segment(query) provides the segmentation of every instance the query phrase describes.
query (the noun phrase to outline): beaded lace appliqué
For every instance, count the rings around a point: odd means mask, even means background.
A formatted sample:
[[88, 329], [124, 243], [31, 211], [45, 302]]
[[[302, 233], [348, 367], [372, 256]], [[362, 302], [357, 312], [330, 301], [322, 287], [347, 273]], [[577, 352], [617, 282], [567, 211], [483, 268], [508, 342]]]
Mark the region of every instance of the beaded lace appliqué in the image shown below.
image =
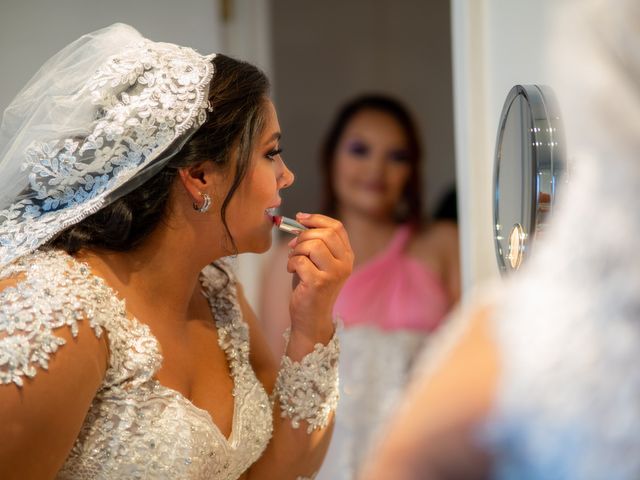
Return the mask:
[[[39, 368], [46, 368], [48, 359], [64, 342], [55, 335], [54, 328], [66, 326], [76, 333], [79, 320], [89, 321], [97, 334], [107, 331], [110, 351], [109, 366], [70, 454], [58, 475], [57, 479], [124, 479], [137, 478], [160, 479], [204, 479], [235, 480], [260, 457], [272, 434], [272, 411], [268, 396], [256, 377], [249, 362], [249, 332], [237, 305], [234, 280], [212, 266], [205, 269], [201, 277], [203, 293], [209, 300], [215, 317], [220, 345], [227, 357], [234, 382], [234, 414], [232, 432], [228, 439], [222, 434], [207, 411], [198, 408], [177, 392], [160, 384], [154, 377], [162, 362], [159, 344], [146, 325], [127, 317], [125, 305], [101, 279], [92, 275], [87, 267], [58, 252], [36, 252], [13, 263], [0, 271], [0, 278], [19, 277], [18, 285], [3, 290], [0, 323], [0, 382], [20, 384], [25, 377], [37, 375]], [[223, 261], [217, 264], [228, 271]]]
[[[85, 311], [78, 309], [78, 305], [90, 306], [86, 311], [86, 317], [98, 337], [102, 335], [102, 327], [111, 312], [104, 307], [104, 299], [93, 289], [74, 289], [75, 285], [83, 278], [75, 273], [57, 269], [50, 269], [43, 265], [37, 264], [32, 267], [26, 279], [11, 287], [4, 289], [0, 295], [0, 384], [13, 383], [22, 387], [24, 378], [34, 378], [39, 367], [47, 370], [50, 357], [67, 342], [54, 334], [53, 330], [67, 326], [75, 338], [78, 333], [78, 321], [85, 318]], [[22, 259], [14, 265], [1, 271], [1, 279], [24, 272], [28, 267], [28, 259]], [[76, 302], [70, 302], [66, 299], [75, 297]]]
[[287, 355], [283, 356], [280, 370], [275, 384], [274, 395], [279, 401], [282, 418], [291, 418], [291, 423], [294, 428], [299, 428], [300, 422], [304, 421], [308, 422], [307, 430], [309, 434], [318, 429], [325, 428], [329, 423], [330, 416], [337, 406], [339, 395], [339, 377], [338, 373], [339, 343], [336, 333], [327, 345], [316, 344], [313, 351], [308, 354], [299, 362], [293, 361]]

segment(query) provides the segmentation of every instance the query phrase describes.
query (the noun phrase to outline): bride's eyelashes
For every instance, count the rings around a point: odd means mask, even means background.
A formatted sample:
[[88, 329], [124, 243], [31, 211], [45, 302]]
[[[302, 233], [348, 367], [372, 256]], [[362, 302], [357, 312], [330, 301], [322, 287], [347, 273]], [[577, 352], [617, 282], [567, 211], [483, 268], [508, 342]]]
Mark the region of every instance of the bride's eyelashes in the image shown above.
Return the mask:
[[276, 156], [280, 155], [283, 153], [283, 149], [281, 148], [278, 148], [271, 150], [267, 153], [265, 155], [266, 158], [272, 161], [274, 161]]

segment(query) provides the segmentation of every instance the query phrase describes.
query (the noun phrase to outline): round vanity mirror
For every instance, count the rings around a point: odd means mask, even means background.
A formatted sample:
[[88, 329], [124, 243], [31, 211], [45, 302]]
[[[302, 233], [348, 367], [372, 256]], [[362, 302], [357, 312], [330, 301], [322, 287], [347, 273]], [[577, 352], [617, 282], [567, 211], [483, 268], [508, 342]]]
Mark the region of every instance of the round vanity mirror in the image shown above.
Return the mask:
[[517, 270], [530, 254], [534, 240], [544, 229], [553, 208], [557, 188], [565, 170], [564, 147], [559, 111], [555, 96], [549, 87], [534, 85], [516, 85], [509, 92], [502, 111], [496, 145], [494, 176], [494, 231], [495, 247], [500, 270], [505, 273]]

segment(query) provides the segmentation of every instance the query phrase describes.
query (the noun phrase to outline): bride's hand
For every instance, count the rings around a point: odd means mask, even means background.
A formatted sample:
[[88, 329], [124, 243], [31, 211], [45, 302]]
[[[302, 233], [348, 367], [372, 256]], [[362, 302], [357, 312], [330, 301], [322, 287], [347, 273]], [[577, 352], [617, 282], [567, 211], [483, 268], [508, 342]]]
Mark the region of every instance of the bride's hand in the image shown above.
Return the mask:
[[290, 304], [291, 326], [291, 342], [295, 338], [312, 346], [318, 342], [327, 343], [333, 334], [334, 327], [332, 317], [333, 306], [342, 286], [352, 271], [354, 257], [347, 234], [341, 222], [326, 216], [317, 214], [298, 214], [295, 220], [310, 228], [301, 233], [288, 244], [291, 250], [287, 266], [288, 271], [297, 275], [299, 279], [292, 292]]

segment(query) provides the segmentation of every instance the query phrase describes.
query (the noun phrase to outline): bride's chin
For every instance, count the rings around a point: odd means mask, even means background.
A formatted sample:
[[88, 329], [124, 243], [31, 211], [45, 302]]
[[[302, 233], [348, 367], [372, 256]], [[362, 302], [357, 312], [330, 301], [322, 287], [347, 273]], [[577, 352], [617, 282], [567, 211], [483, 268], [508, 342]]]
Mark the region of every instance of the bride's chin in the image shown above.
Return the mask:
[[272, 242], [271, 236], [269, 236], [268, 240], [265, 241], [253, 252], [258, 254], [265, 253], [271, 248]]
[[265, 253], [271, 248], [272, 242], [272, 238], [270, 234], [269, 235], [261, 238], [255, 239], [247, 244], [246, 242], [244, 245], [245, 248], [238, 246], [238, 253], [249, 253], [260, 254]]

